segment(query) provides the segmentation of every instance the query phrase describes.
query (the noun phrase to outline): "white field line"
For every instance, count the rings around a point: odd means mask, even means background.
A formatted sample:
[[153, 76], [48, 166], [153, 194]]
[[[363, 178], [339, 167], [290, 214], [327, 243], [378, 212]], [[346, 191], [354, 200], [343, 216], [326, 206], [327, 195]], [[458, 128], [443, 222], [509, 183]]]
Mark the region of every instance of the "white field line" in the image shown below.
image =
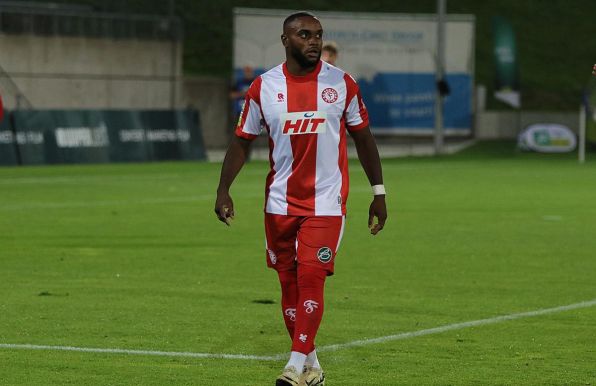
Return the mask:
[[18, 204], [0, 206], [0, 211], [9, 211], [29, 209], [51, 209], [74, 208], [99, 207], [110, 206], [118, 206], [140, 204], [180, 203], [206, 200], [210, 199], [215, 200], [215, 194], [210, 195], [202, 195], [183, 197], [168, 197], [152, 198], [132, 200], [110, 200], [88, 201], [54, 202], [37, 202]]
[[22, 176], [12, 177], [6, 177], [0, 180], [0, 185], [26, 185], [49, 184], [93, 184], [95, 183], [104, 185], [107, 183], [115, 183], [143, 181], [168, 180], [182, 179], [188, 177], [176, 173], [171, 174], [155, 174], [143, 175], [139, 174], [107, 175], [102, 175], [90, 176], [86, 175], [74, 176], [70, 175], [56, 176], [20, 177]]
[[[41, 176], [33, 176], [29, 177], [19, 176], [4, 176], [0, 175], [0, 185], [26, 185], [49, 184], [99, 184], [103, 185], [108, 184], [117, 184], [133, 182], [141, 182], [145, 181], [149, 182], [165, 180], [173, 180], [193, 181], [201, 182], [205, 177], [201, 175], [202, 170], [198, 169], [195, 171], [183, 173], [137, 174], [107, 175], [81, 175], [77, 176], [69, 175]], [[243, 170], [241, 175], [259, 175], [263, 177], [263, 184], [268, 172], [268, 166], [261, 168], [252, 168]], [[212, 182], [216, 185], [218, 180], [213, 179]]]
[[[56, 209], [79, 208], [104, 207], [120, 206], [154, 204], [181, 203], [211, 200], [215, 201], [216, 194], [210, 194], [208, 195], [201, 195], [181, 197], [167, 197], [149, 198], [130, 200], [109, 200], [87, 201], [48, 202], [35, 202], [19, 204], [0, 205], [0, 211], [15, 211], [31, 209]], [[261, 194], [243, 194], [242, 198], [258, 198], [264, 196]]]
[[[145, 181], [149, 182], [163, 180], [195, 180], [199, 183], [202, 179], [201, 172], [198, 168], [196, 172], [160, 174], [149, 174], [145, 175], [141, 174], [105, 175], [81, 175], [77, 176], [69, 175], [43, 176], [33, 176], [29, 177], [17, 176], [4, 176], [0, 175], [0, 186], [5, 185], [26, 185], [49, 184], [81, 184], [85, 185], [94, 184], [118, 184], [132, 182]], [[403, 171], [413, 171], [443, 169], [456, 170], [475, 168], [475, 166], [453, 165], [449, 165], [438, 163], [433, 163], [415, 166], [404, 164], [388, 163], [382, 168]], [[268, 170], [268, 164], [266, 167], [245, 169], [241, 170], [241, 175], [261, 176], [264, 185]], [[213, 183], [218, 183], [214, 178]]]
[[[596, 299], [557, 307], [499, 316], [490, 318], [458, 323], [427, 329], [368, 339], [358, 340], [345, 343], [317, 347], [317, 352], [334, 351], [354, 347], [364, 346], [398, 340], [403, 340], [421, 336], [435, 334], [472, 327], [500, 323], [506, 321], [557, 313], [596, 306]], [[68, 351], [98, 353], [140, 355], [218, 359], [225, 359], [271, 361], [285, 360], [288, 354], [280, 354], [265, 356], [234, 354], [201, 353], [140, 350], [134, 350], [107, 348], [89, 348], [65, 346], [58, 346], [23, 344], [12, 344], [0, 343], [0, 349], [48, 350], [53, 351]]]
[[106, 348], [91, 348], [64, 346], [32, 345], [33, 344], [0, 344], [0, 348], [11, 349], [38, 350], [67, 351], [97, 353], [120, 354], [143, 355], [157, 356], [180, 357], [205, 358], [226, 359], [254, 360], [267, 361], [279, 360], [273, 356], [263, 356], [236, 354], [221, 354], [205, 353], [183, 352], [156, 351], [146, 350], [135, 350]]
[[358, 340], [345, 343], [317, 347], [317, 351], [333, 351], [351, 347], [355, 347], [406, 339], [422, 336], [441, 333], [448, 331], [457, 330], [466, 328], [499, 323], [506, 321], [557, 313], [571, 310], [591, 307], [596, 306], [596, 299], [552, 308], [541, 309], [533, 311], [504, 315], [491, 318], [477, 320], [453, 324], [427, 329], [403, 333], [376, 338]]

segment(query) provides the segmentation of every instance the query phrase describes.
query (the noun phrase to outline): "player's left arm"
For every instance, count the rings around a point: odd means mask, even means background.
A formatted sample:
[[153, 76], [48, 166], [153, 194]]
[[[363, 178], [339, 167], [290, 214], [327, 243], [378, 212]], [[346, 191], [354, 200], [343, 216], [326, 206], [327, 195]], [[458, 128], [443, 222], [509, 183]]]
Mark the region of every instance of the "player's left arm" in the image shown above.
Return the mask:
[[[359, 160], [367, 176], [371, 186], [379, 185], [383, 185], [382, 168], [378, 151], [375, 140], [368, 126], [351, 132], [350, 133], [355, 143]], [[384, 228], [387, 217], [387, 212], [384, 191], [383, 194], [375, 194], [372, 202], [369, 208], [369, 215], [368, 224], [372, 234], [375, 235]], [[377, 223], [374, 223], [374, 217], [377, 217]]]

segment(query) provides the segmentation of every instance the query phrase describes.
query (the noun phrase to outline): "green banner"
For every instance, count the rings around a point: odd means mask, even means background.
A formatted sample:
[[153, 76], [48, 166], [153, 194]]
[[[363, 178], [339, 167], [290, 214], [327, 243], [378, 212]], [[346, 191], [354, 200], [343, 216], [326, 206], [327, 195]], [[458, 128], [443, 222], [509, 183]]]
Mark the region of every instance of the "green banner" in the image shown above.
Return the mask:
[[494, 48], [493, 50], [495, 66], [495, 98], [516, 108], [520, 108], [521, 104], [519, 78], [519, 72], [517, 60], [517, 55], [515, 34], [511, 25], [506, 19], [496, 16], [493, 19]]
[[587, 95], [587, 98], [585, 98], [586, 118], [586, 140], [591, 146], [596, 146], [596, 90], [593, 89], [591, 93]]
[[15, 137], [14, 132], [10, 123], [10, 116], [8, 112], [4, 110], [4, 118], [0, 122], [0, 165], [17, 165], [18, 161], [16, 152]]
[[[4, 142], [0, 141], [0, 150], [3, 154], [0, 158], [0, 164], [16, 164], [19, 160], [23, 164], [88, 163], [167, 160], [179, 160], [206, 159], [197, 110], [20, 110], [10, 113], [13, 128], [0, 129], [0, 138], [5, 138]], [[11, 156], [10, 147], [18, 154]]]

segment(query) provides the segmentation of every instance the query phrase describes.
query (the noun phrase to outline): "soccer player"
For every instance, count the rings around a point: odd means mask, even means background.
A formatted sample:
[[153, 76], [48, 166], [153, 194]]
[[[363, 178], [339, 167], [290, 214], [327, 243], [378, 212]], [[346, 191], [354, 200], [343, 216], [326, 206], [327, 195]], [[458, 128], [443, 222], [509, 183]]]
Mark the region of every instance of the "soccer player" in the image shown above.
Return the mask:
[[234, 110], [235, 120], [238, 119], [242, 109], [246, 94], [251, 84], [255, 78], [255, 72], [254, 67], [251, 63], [247, 63], [243, 66], [242, 73], [242, 77], [236, 79], [234, 83], [230, 92], [230, 98], [234, 104]]
[[383, 229], [387, 216], [381, 164], [374, 138], [369, 130], [368, 115], [357, 84], [350, 75], [320, 60], [323, 31], [318, 18], [306, 11], [289, 15], [284, 21], [281, 41], [285, 49], [286, 61], [256, 78], [247, 93], [243, 110], [223, 163], [215, 206], [215, 211], [220, 221], [229, 225], [234, 216], [234, 208], [229, 189], [244, 163], [251, 141], [255, 139], [263, 126], [268, 131], [270, 150], [270, 171], [266, 179], [265, 206], [266, 258], [268, 267], [276, 269], [281, 285], [281, 301], [283, 318], [292, 342], [290, 358], [275, 386], [324, 385], [325, 377], [315, 351], [315, 338], [322, 318], [324, 306], [324, 282], [334, 271], [334, 262], [344, 228], [348, 187], [347, 132], [354, 139], [359, 159], [372, 186], [373, 198], [370, 205], [368, 222], [371, 234], [375, 235]]
[[334, 66], [336, 65], [336, 63], [338, 56], [339, 51], [338, 47], [336, 43], [332, 41], [329, 41], [324, 43], [322, 49], [321, 60], [322, 60]]

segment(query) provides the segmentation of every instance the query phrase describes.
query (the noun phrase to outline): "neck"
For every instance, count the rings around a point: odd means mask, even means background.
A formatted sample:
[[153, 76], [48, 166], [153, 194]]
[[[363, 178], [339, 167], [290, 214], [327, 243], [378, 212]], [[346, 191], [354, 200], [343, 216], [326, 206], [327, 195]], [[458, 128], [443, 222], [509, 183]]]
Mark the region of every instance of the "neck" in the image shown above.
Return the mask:
[[289, 72], [293, 75], [298, 76], [303, 76], [308, 74], [312, 72], [316, 69], [318, 62], [315, 63], [311, 66], [306, 67], [302, 67], [297, 61], [290, 59], [292, 58], [287, 58], [286, 63], [287, 68]]

